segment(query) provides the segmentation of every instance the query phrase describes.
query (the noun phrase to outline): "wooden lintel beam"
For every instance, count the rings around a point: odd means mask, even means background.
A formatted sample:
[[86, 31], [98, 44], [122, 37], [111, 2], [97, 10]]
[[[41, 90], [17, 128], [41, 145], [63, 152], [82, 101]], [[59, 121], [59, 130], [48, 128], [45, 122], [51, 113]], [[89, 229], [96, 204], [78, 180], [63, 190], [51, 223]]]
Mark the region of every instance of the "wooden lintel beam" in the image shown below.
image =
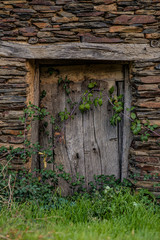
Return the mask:
[[68, 59], [91, 60], [98, 60], [121, 61], [135, 61], [160, 60], [160, 53], [159, 48], [154, 48], [147, 44], [105, 44], [83, 43], [73, 43], [59, 44], [37, 45], [33, 45], [16, 43], [10, 42], [0, 41], [0, 57], [13, 57], [27, 59]]

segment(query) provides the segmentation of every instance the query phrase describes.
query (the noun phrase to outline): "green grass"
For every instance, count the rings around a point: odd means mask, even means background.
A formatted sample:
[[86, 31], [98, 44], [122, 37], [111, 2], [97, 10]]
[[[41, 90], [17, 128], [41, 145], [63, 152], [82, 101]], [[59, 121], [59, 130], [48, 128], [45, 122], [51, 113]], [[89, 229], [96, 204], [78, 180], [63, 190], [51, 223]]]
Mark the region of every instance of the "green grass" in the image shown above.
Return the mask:
[[91, 196], [88, 195], [78, 196], [69, 200], [60, 197], [54, 196], [49, 205], [39, 204], [36, 202], [27, 202], [22, 204], [14, 203], [9, 210], [6, 206], [1, 208], [0, 215], [0, 239], [18, 239], [31, 240], [38, 239], [71, 240], [110, 240], [114, 239], [119, 240], [160, 240], [160, 206], [156, 205], [151, 197], [141, 193], [139, 194], [131, 194], [130, 190], [126, 188], [122, 188], [118, 190], [108, 189], [101, 194], [97, 192]]

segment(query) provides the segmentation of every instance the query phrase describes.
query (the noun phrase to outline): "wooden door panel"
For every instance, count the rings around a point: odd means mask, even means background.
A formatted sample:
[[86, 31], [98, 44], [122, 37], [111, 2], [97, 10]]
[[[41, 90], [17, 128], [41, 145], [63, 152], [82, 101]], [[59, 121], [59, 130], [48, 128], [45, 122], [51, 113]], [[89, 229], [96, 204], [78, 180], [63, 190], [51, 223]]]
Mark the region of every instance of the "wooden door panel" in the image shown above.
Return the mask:
[[[122, 66], [120, 65], [90, 64], [92, 65], [54, 66], [41, 66], [40, 77], [40, 91], [46, 90], [47, 96], [41, 101], [41, 105], [46, 106], [47, 110], [55, 117], [60, 111], [64, 111], [64, 109], [69, 107], [65, 93], [61, 86], [58, 86], [58, 78], [67, 76], [72, 81], [70, 85], [71, 89], [71, 94], [70, 94], [72, 101], [77, 102], [79, 101], [83, 93], [87, 88], [89, 82], [94, 81], [98, 83], [97, 89], [104, 89], [103, 94], [103, 105], [100, 107], [94, 108], [89, 111], [82, 114], [78, 109], [73, 119], [69, 119], [64, 127], [63, 127], [64, 141], [56, 143], [56, 148], [54, 149], [56, 162], [58, 164], [63, 164], [65, 171], [71, 173], [72, 177], [78, 173], [84, 176], [87, 183], [92, 180], [94, 175], [102, 175], [100, 174], [110, 175], [114, 174], [118, 179], [120, 176], [119, 151], [118, 128], [110, 125], [110, 118], [112, 115], [112, 108], [106, 96], [110, 87], [115, 85], [115, 91], [117, 91], [117, 81], [122, 81], [123, 75]], [[48, 137], [53, 138], [52, 140], [55, 141], [51, 124], [49, 124], [47, 128], [49, 132], [49, 136], [44, 136], [42, 131], [40, 134], [40, 144], [47, 147]], [[53, 71], [52, 75], [48, 74], [48, 69], [52, 67]], [[48, 168], [53, 169], [53, 165], [51, 163]]]
[[[66, 123], [65, 132], [65, 142], [66, 146], [65, 146], [67, 150], [68, 156], [67, 156], [70, 162], [71, 166], [72, 174], [75, 175], [79, 172], [81, 176], [82, 175], [85, 176], [85, 167], [84, 154], [83, 147], [84, 149], [83, 134], [83, 130], [84, 132], [83, 125], [83, 116], [80, 112], [79, 109], [77, 112], [76, 110], [76, 115], [74, 115], [74, 119], [69, 119], [67, 125]], [[71, 98], [73, 102], [79, 102], [81, 95], [82, 87], [80, 82], [76, 82], [71, 85], [72, 92], [71, 93]], [[67, 103], [65, 107], [69, 107]]]

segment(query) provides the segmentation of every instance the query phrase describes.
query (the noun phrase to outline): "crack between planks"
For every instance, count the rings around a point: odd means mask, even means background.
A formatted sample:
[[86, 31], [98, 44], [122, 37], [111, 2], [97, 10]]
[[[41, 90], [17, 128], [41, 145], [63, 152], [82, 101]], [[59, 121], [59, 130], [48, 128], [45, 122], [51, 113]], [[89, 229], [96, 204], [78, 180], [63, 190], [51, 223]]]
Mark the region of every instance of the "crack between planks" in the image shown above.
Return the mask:
[[[84, 116], [82, 113], [82, 126], [83, 140], [83, 144], [84, 158], [84, 166], [85, 176], [84, 176], [86, 180], [86, 163], [85, 154], [85, 150], [84, 137]], [[86, 184], [88, 185], [88, 183]], [[87, 180], [88, 182], [88, 179]], [[88, 187], [89, 186], [87, 186], [87, 187]]]
[[[67, 155], [70, 168], [70, 171], [73, 178], [73, 173], [71, 163], [71, 159], [70, 161], [69, 154], [67, 145], [67, 141], [66, 136], [67, 136], [66, 131], [66, 124], [64, 127], [64, 133], [65, 143], [65, 147]], [[65, 99], [66, 97], [64, 96]], [[65, 100], [66, 103], [66, 99]], [[66, 106], [65, 105], [65, 107], [66, 107]]]
[[101, 173], [102, 176], [102, 162], [100, 149], [97, 139], [96, 135], [95, 126], [94, 115], [95, 117], [94, 110], [93, 112], [93, 118], [94, 132], [95, 141], [97, 145], [97, 146], [100, 159], [100, 163]]

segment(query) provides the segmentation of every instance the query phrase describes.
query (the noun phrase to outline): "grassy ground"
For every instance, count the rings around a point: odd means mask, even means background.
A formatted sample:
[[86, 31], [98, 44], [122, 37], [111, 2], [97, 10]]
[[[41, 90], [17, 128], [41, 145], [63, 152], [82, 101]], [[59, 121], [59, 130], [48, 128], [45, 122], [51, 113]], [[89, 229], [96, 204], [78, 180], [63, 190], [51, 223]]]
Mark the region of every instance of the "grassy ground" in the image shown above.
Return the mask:
[[12, 204], [11, 208], [2, 207], [0, 213], [0, 239], [20, 239], [29, 240], [40, 239], [69, 240], [110, 240], [114, 239], [119, 240], [160, 240], [160, 207], [142, 195], [132, 194], [128, 191], [120, 191], [116, 192], [110, 189], [101, 196], [98, 192], [92, 196], [80, 196], [75, 199], [67, 200], [63, 198], [57, 198], [56, 196], [50, 205], [39, 204], [35, 202], [20, 204]]

